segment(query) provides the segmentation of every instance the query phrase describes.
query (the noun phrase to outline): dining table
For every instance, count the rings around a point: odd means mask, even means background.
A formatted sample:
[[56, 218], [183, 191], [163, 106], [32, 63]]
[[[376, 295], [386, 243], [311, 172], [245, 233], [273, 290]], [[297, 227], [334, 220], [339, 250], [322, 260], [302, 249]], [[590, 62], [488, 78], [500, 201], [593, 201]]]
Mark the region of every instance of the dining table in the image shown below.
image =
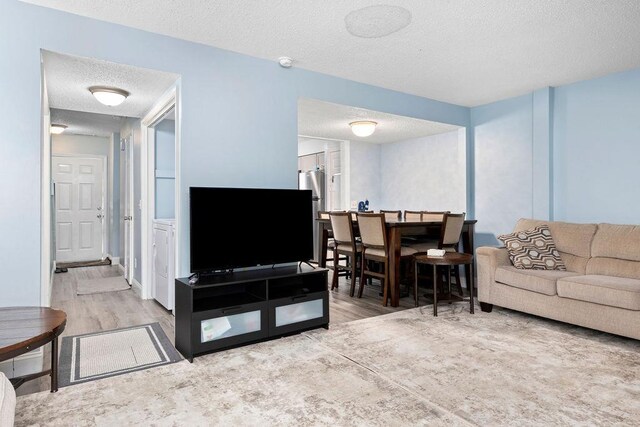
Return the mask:
[[[389, 281], [391, 297], [390, 305], [398, 308], [400, 299], [400, 268], [402, 237], [432, 237], [436, 240], [440, 236], [439, 232], [442, 226], [442, 221], [420, 221], [399, 219], [385, 220], [389, 255]], [[316, 219], [318, 231], [318, 250], [319, 256], [318, 263], [320, 267], [325, 268], [326, 266], [329, 234], [331, 230], [331, 220], [326, 218]], [[475, 219], [466, 219], [464, 223], [461, 236], [462, 252], [473, 255], [474, 245]], [[465, 265], [465, 275], [466, 283], [475, 287], [475, 279], [471, 271], [477, 271], [470, 265]], [[359, 237], [357, 220], [353, 220], [354, 232]]]

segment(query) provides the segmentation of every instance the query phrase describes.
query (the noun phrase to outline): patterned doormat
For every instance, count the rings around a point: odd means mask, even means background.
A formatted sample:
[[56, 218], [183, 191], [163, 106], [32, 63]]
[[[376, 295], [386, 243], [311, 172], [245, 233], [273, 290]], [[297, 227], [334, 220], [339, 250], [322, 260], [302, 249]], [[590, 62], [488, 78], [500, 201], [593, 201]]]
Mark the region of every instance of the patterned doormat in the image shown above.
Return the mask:
[[158, 323], [150, 324], [74, 336], [63, 337], [59, 362], [59, 386], [62, 387], [168, 364], [183, 360]]

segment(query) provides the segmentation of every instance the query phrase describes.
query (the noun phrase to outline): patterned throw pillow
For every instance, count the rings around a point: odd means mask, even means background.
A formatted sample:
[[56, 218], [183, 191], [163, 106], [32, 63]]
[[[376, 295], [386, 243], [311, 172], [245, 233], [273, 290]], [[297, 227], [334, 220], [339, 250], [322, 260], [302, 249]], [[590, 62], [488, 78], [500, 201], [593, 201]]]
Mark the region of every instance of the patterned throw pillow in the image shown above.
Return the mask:
[[541, 225], [532, 229], [499, 236], [498, 237], [505, 245], [512, 263], [517, 269], [552, 270], [567, 270], [555, 245], [550, 231], [547, 225]]

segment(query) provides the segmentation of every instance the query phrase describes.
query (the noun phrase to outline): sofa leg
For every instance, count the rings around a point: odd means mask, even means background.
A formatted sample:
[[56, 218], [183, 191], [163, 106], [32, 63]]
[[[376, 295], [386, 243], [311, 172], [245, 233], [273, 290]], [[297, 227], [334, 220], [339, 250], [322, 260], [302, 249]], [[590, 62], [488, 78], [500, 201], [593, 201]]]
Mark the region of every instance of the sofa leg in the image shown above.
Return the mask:
[[493, 304], [488, 303], [480, 302], [480, 305], [481, 311], [489, 313], [492, 312], [493, 306]]

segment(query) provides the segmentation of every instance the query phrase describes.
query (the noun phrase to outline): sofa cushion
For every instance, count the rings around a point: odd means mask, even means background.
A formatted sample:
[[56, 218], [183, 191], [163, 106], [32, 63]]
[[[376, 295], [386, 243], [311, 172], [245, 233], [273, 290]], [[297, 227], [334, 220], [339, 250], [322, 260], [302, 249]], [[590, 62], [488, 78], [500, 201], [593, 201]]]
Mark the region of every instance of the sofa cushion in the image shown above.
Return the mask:
[[15, 413], [16, 399], [16, 395], [13, 386], [3, 373], [0, 371], [0, 427], [5, 427], [13, 426]]
[[520, 231], [530, 229], [543, 224], [547, 224], [551, 232], [558, 251], [566, 266], [567, 270], [585, 275], [587, 262], [591, 254], [591, 244], [597, 228], [597, 224], [582, 224], [526, 219], [520, 219], [514, 228], [514, 231]]
[[495, 277], [496, 281], [510, 286], [552, 296], [557, 294], [556, 283], [558, 279], [574, 276], [577, 274], [573, 272], [553, 270], [528, 270], [518, 269], [512, 266], [504, 266], [496, 268]]
[[636, 279], [616, 277], [600, 275], [587, 275], [581, 276], [568, 277], [558, 280], [557, 285], [557, 292], [560, 297], [595, 303], [615, 307], [627, 309], [636, 311], [640, 311], [640, 280]]
[[591, 257], [598, 257], [615, 258], [633, 261], [640, 261], [640, 226], [631, 225], [599, 224], [593, 240]]
[[640, 280], [640, 262], [630, 261], [621, 259], [598, 257], [596, 258], [591, 258], [588, 263], [586, 271], [586, 275], [600, 275], [632, 278]]
[[525, 269], [548, 270], [566, 270], [566, 267], [557, 250], [552, 237], [551, 232], [547, 226], [543, 224], [532, 229], [520, 231], [511, 234], [498, 236], [498, 239], [505, 243], [510, 259], [515, 268]]

